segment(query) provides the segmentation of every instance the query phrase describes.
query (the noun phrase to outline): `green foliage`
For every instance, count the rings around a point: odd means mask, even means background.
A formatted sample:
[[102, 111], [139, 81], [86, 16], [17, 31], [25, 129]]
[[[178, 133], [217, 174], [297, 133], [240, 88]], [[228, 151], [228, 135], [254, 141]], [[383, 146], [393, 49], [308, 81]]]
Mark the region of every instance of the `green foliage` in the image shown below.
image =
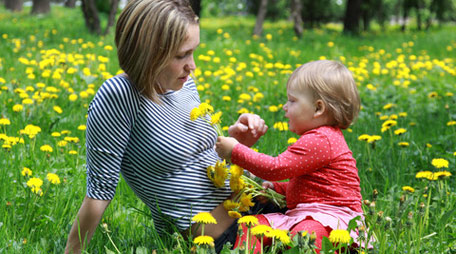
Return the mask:
[[[288, 145], [288, 139], [297, 137], [292, 133], [278, 129], [277, 123], [287, 122], [280, 107], [286, 100], [285, 84], [292, 70], [305, 62], [322, 58], [339, 60], [346, 64], [355, 75], [362, 101], [363, 108], [356, 123], [343, 133], [357, 161], [364, 204], [367, 239], [374, 238], [374, 253], [451, 253], [455, 251], [456, 225], [455, 217], [456, 197], [455, 182], [456, 148], [456, 126], [448, 124], [456, 120], [455, 74], [456, 28], [449, 25], [423, 32], [400, 32], [398, 27], [388, 25], [383, 33], [378, 26], [356, 38], [342, 36], [340, 25], [325, 25], [319, 29], [305, 30], [302, 39], [295, 39], [291, 23], [283, 20], [265, 23], [265, 38], [252, 38], [254, 18], [226, 17], [222, 18], [202, 18], [201, 44], [194, 56], [198, 67], [195, 76], [202, 101], [209, 100], [216, 109], [224, 112], [222, 126], [228, 126], [237, 119], [239, 110], [253, 112], [263, 116], [270, 130], [255, 146], [259, 151], [273, 155], [283, 152]], [[112, 33], [105, 37], [95, 37], [86, 32], [80, 9], [69, 9], [53, 6], [51, 14], [43, 17], [29, 16], [29, 8], [20, 13], [11, 13], [0, 8], [0, 119], [10, 119], [10, 124], [0, 125], [0, 146], [8, 143], [3, 135], [24, 139], [8, 148], [0, 148], [0, 236], [0, 253], [63, 253], [66, 238], [85, 193], [85, 135], [82, 127], [85, 123], [88, 105], [104, 79], [119, 72]], [[132, 192], [125, 181], [121, 179], [116, 194], [90, 244], [87, 253], [143, 253], [189, 253], [194, 244], [175, 233], [159, 238], [147, 208]], [[448, 171], [454, 175], [432, 181], [415, 177], [418, 172], [428, 170], [433, 172]], [[43, 179], [42, 196], [33, 193], [27, 183], [32, 177]], [[34, 139], [19, 133], [28, 124], [39, 126], [41, 131]], [[430, 162], [435, 158], [443, 158], [449, 162], [449, 168], [437, 168]], [[379, 135], [381, 139], [371, 143], [358, 139], [362, 134]], [[382, 125], [386, 119], [396, 119], [397, 125], [382, 132]], [[53, 184], [45, 178], [49, 172], [60, 176], [61, 184]], [[40, 68], [38, 63], [48, 59], [47, 51], [58, 60]], [[295, 239], [290, 254], [300, 242], [302, 248], [311, 241]], [[58, 145], [66, 137], [76, 137], [79, 141]], [[21, 174], [24, 166], [33, 170], [31, 177]], [[53, 148], [52, 152], [41, 151], [40, 147], [46, 144]], [[23, 104], [23, 111], [12, 110], [15, 104]], [[393, 133], [400, 128], [408, 130], [400, 135]], [[326, 250], [335, 247], [324, 239]], [[25, 98], [33, 99], [33, 104], [22, 103]], [[404, 186], [414, 187], [414, 192], [403, 190]], [[249, 94], [251, 99], [241, 99], [241, 94]], [[53, 107], [58, 105], [64, 112], [58, 113]], [[398, 142], [408, 142], [408, 146], [400, 147]], [[52, 136], [57, 131], [61, 136]]]

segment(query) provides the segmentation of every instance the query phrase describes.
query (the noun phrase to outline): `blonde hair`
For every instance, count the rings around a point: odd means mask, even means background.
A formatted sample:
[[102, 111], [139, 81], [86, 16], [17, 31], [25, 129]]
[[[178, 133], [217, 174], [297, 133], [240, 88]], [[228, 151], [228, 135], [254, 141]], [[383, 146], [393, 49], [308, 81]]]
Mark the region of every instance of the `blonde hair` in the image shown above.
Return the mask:
[[198, 18], [194, 13], [187, 0], [130, 0], [123, 10], [118, 19], [116, 26], [115, 41], [117, 48], [117, 53], [120, 67], [122, 68], [134, 85], [142, 94], [155, 102], [159, 102], [157, 94], [160, 90], [157, 80], [159, 75], [164, 69], [177, 52], [186, 39], [188, 24], [198, 24]]
[[358, 115], [360, 108], [360, 99], [356, 84], [350, 71], [341, 63], [335, 61], [325, 60], [319, 60], [304, 64], [297, 68], [290, 77], [287, 83], [287, 88], [291, 87], [303, 91], [311, 91], [314, 101], [320, 99], [325, 103], [329, 113], [333, 118], [337, 126], [343, 129], [348, 128]]

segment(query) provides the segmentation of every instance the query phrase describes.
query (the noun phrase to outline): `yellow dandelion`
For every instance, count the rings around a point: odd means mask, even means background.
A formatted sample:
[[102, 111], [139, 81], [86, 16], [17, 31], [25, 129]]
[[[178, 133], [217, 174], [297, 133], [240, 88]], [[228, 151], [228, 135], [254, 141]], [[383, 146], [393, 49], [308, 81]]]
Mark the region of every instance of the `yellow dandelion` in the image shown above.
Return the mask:
[[21, 172], [22, 176], [31, 176], [32, 174], [32, 170], [26, 167], [23, 167], [23, 170]]
[[448, 168], [449, 166], [449, 162], [446, 160], [442, 158], [435, 158], [437, 159], [433, 159], [431, 163], [434, 167], [439, 168]]
[[451, 172], [445, 171], [441, 171], [434, 173], [434, 178], [439, 179], [451, 176], [452, 175]]
[[201, 103], [199, 106], [199, 108], [202, 116], [203, 115], [213, 113], [214, 111], [213, 107], [210, 104], [206, 103]]
[[288, 123], [286, 122], [276, 122], [275, 124], [274, 122], [273, 128], [278, 130], [281, 131], [288, 131]]
[[217, 223], [214, 217], [208, 212], [201, 212], [192, 217], [192, 221], [199, 223], [206, 224], [217, 224]]
[[258, 218], [255, 218], [257, 217], [250, 215], [246, 215], [248, 216], [244, 216], [239, 219], [237, 223], [240, 224], [244, 224], [248, 226], [253, 226], [258, 224]]
[[47, 180], [53, 184], [60, 184], [60, 179], [58, 175], [53, 173], [48, 173], [46, 179], [47, 177]]
[[438, 93], [436, 92], [432, 92], [428, 94], [429, 99], [430, 98], [434, 98], [438, 96]]
[[397, 144], [401, 147], [408, 147], [409, 145], [409, 143], [407, 142], [400, 142]]
[[298, 141], [297, 140], [297, 139], [293, 137], [292, 137], [288, 139], [287, 143], [289, 144], [293, 144]]
[[248, 207], [252, 207], [256, 204], [253, 202], [252, 201], [252, 196], [253, 195], [249, 194], [242, 193], [240, 199], [240, 203], [244, 206], [248, 208]]
[[191, 121], [194, 121], [201, 116], [201, 112], [199, 108], [197, 107], [195, 107], [195, 109], [194, 107], [190, 113], [190, 117]]
[[348, 231], [346, 230], [338, 229], [334, 229], [336, 230], [332, 230], [329, 236], [329, 238], [330, 242], [335, 243], [344, 243], [346, 244], [350, 242], [351, 238], [351, 237]]
[[69, 153], [67, 154], [73, 155], [77, 155], [77, 151], [73, 150], [71, 150], [67, 152]]
[[447, 121], [447, 126], [451, 126], [456, 125], [456, 121], [449, 121], [448, 123]]
[[397, 121], [393, 120], [389, 120], [385, 121], [382, 125], [382, 127], [391, 127], [396, 125], [397, 123]]
[[231, 178], [238, 178], [242, 176], [243, 174], [243, 169], [237, 165], [236, 164], [232, 164], [230, 167], [230, 170]]
[[15, 104], [12, 108], [14, 112], [21, 112], [23, 109], [23, 105], [19, 104]]
[[358, 140], [363, 141], [368, 141], [370, 137], [371, 136], [367, 134], [363, 134], [359, 136], [358, 139]]
[[26, 184], [27, 184], [28, 187], [32, 188], [36, 187], [34, 188], [40, 188], [42, 186], [43, 182], [40, 178], [33, 177], [29, 179]]
[[410, 186], [403, 186], [402, 189], [403, 191], [407, 191], [412, 193], [416, 190], [412, 187]]
[[224, 205], [225, 210], [230, 211], [235, 209], [239, 207], [240, 205], [240, 204], [229, 199], [228, 199], [223, 202], [223, 207]]
[[407, 133], [407, 130], [403, 128], [400, 128], [394, 131], [395, 136], [396, 135], [401, 135], [405, 133], [406, 131]]
[[273, 229], [269, 226], [265, 225], [258, 225], [254, 227], [253, 226], [251, 233], [256, 236], [262, 236], [271, 231]]
[[276, 239], [285, 244], [289, 244], [291, 241], [290, 236], [289, 238], [288, 232], [287, 230], [275, 229], [273, 229], [270, 233], [271, 236]]
[[202, 236], [199, 236], [194, 239], [194, 243], [198, 245], [206, 245], [213, 246], [214, 244], [214, 239], [210, 236], [204, 235], [200, 235]]
[[269, 106], [269, 108], [268, 108], [270, 112], [275, 112], [279, 111], [279, 108], [277, 106], [271, 105], [273, 106]]
[[48, 152], [51, 153], [53, 152], [53, 148], [49, 145], [44, 145], [40, 147], [40, 150], [44, 152]]
[[53, 110], [59, 114], [60, 114], [64, 111], [60, 108], [62, 107], [57, 106], [53, 106]]
[[432, 180], [432, 175], [434, 174], [430, 171], [421, 171], [417, 173], [415, 177], [418, 179], [423, 178], [427, 178], [427, 179], [431, 178]]
[[69, 95], [68, 99], [73, 102], [74, 100], [75, 102], [78, 98], [78, 95], [74, 94], [70, 94], [72, 95]]
[[243, 189], [245, 186], [244, 180], [241, 178], [232, 178], [234, 177], [230, 178], [230, 187], [233, 192], [237, 192]]
[[390, 103], [389, 103], [385, 105], [384, 104], [383, 109], [385, 109], [386, 110], [391, 108], [395, 106], [394, 104]]
[[5, 118], [0, 118], [0, 125], [10, 125], [11, 123], [9, 119]]
[[86, 129], [86, 125], [79, 125], [77, 129], [83, 131], [87, 130]]
[[367, 141], [369, 143], [373, 143], [377, 141], [382, 139], [382, 137], [378, 135], [372, 135], [372, 137], [371, 135]]
[[242, 216], [239, 212], [235, 211], [228, 211], [228, 215], [233, 218], [241, 218]]
[[213, 125], [220, 124], [221, 122], [221, 118], [222, 112], [218, 112], [216, 113], [212, 115], [211, 114], [211, 118], [210, 122], [212, 126]]

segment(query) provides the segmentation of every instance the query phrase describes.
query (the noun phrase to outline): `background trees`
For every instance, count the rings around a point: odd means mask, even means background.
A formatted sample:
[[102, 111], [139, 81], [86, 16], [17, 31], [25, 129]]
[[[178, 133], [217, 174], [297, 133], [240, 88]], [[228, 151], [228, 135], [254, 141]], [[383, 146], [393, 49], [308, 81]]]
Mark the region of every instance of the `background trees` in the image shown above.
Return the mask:
[[[456, 21], [456, 0], [321, 0], [317, 1], [313, 0], [189, 0], [196, 14], [202, 18], [206, 16], [247, 15], [256, 16], [256, 24], [252, 33], [260, 36], [262, 32], [262, 26], [265, 20], [287, 19], [293, 22], [295, 34], [300, 37], [304, 28], [316, 28], [331, 22], [343, 24], [343, 31], [348, 34], [356, 35], [363, 31], [370, 30], [372, 24], [379, 25], [383, 30], [388, 23], [399, 24], [401, 31], [412, 28], [420, 30], [427, 29], [434, 24], [440, 25], [445, 22]], [[114, 24], [120, 1], [125, 3], [129, 0], [28, 0], [24, 2], [32, 3], [31, 14], [44, 14], [50, 11], [51, 3], [60, 3], [71, 8], [80, 6], [86, 26], [90, 32], [97, 34], [106, 34]], [[14, 12], [23, 11], [24, 0], [3, 0], [5, 8]], [[102, 30], [101, 23], [106, 23], [106, 27]]]

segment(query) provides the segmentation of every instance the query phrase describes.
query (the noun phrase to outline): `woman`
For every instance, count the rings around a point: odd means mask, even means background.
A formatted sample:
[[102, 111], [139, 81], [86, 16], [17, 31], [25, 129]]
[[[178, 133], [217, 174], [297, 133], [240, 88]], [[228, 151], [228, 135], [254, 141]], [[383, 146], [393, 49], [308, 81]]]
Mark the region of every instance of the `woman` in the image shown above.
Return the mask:
[[[194, 62], [193, 53], [199, 44], [199, 26], [198, 19], [189, 6], [188, 2], [183, 0], [132, 0], [123, 10], [117, 22], [115, 41], [117, 46], [119, 63], [125, 74], [114, 77], [103, 83], [89, 107], [88, 114], [86, 139], [87, 157], [87, 193], [68, 237], [66, 252], [81, 253], [81, 243], [89, 242], [105, 210], [114, 196], [120, 173], [135, 193], [151, 210], [155, 226], [160, 233], [166, 232], [169, 225], [182, 232], [187, 231], [192, 217], [199, 212], [211, 212], [217, 221], [217, 225], [206, 225], [204, 233], [216, 239], [216, 247], [219, 251], [225, 242], [235, 236], [237, 228], [233, 219], [228, 216], [222, 204], [231, 194], [228, 186], [221, 188], [215, 188], [206, 175], [206, 166], [213, 165], [219, 158], [214, 149], [217, 135], [214, 129], [203, 120], [191, 121], [189, 117], [191, 110], [199, 105], [200, 99], [194, 83], [189, 75], [196, 67]], [[262, 119], [253, 114], [243, 114], [229, 130], [229, 134], [247, 146], [251, 146], [268, 130]], [[194, 224], [191, 228], [193, 234], [200, 234], [198, 227]], [[79, 232], [83, 240], [79, 241]]]

